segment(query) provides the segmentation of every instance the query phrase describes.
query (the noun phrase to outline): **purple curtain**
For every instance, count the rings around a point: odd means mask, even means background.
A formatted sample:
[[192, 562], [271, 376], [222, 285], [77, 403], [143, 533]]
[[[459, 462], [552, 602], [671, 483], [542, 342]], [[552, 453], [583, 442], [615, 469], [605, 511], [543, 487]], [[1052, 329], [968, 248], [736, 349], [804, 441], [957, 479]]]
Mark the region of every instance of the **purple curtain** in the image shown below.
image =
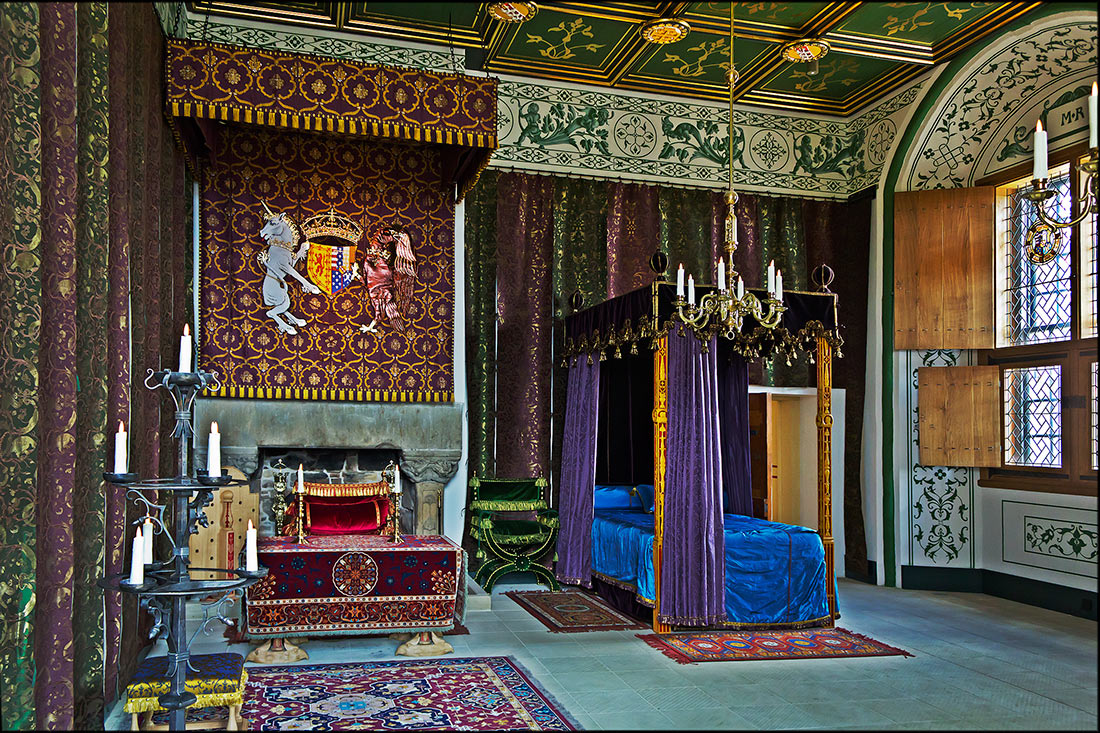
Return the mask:
[[659, 231], [658, 190], [656, 186], [620, 183], [610, 185], [610, 200], [607, 217], [607, 245], [608, 297], [613, 298], [653, 282], [654, 274], [648, 265], [650, 257], [659, 247]]
[[549, 268], [552, 249], [553, 200], [553, 178], [517, 173], [504, 173], [498, 180], [497, 241], [497, 435], [496, 476], [501, 477], [549, 477], [552, 296]]
[[722, 504], [722, 478], [719, 442], [719, 410], [716, 338], [712, 338], [707, 350], [696, 338], [677, 327], [668, 337], [668, 446], [664, 508], [665, 526], [661, 573], [661, 597], [659, 601], [659, 620], [669, 624], [699, 626], [725, 621], [724, 602], [725, 573]]
[[719, 410], [722, 488], [725, 513], [752, 516], [752, 497], [748, 416], [748, 371], [745, 359], [730, 348], [726, 342], [720, 342], [718, 353], [718, 394]]
[[570, 368], [568, 377], [559, 502], [560, 528], [557, 549], [556, 577], [563, 582], [591, 587], [591, 535], [594, 507], [593, 489], [595, 481], [600, 373], [600, 362], [582, 354]]

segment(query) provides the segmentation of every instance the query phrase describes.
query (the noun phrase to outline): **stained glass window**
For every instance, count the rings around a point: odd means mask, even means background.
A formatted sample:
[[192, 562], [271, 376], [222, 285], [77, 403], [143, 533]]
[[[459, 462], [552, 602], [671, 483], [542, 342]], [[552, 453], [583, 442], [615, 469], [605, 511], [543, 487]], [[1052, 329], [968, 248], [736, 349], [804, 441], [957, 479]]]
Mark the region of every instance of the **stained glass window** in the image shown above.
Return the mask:
[[[1071, 339], [1072, 285], [1070, 230], [1051, 230], [1045, 235], [1061, 239], [1058, 254], [1049, 262], [1037, 264], [1028, 257], [1025, 248], [1027, 231], [1037, 220], [1034, 205], [1022, 195], [1030, 186], [1030, 180], [1021, 180], [1002, 188], [1002, 220], [1003, 254], [1005, 258], [1002, 305], [1007, 345], [1019, 345]], [[1057, 194], [1046, 205], [1049, 214], [1060, 221], [1070, 219], [1072, 205], [1072, 194], [1068, 164], [1052, 171], [1047, 186]]]

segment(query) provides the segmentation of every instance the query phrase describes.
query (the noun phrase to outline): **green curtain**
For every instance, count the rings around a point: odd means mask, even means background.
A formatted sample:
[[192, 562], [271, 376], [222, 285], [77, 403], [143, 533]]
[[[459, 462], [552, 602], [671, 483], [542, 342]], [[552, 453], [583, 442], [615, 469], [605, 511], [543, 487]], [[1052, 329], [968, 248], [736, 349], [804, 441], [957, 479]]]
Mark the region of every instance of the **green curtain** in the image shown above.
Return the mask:
[[495, 310], [496, 282], [496, 208], [498, 172], [486, 169], [481, 175], [477, 184], [469, 193], [465, 201], [465, 280], [467, 387], [469, 438], [469, 474], [484, 477], [495, 475], [495, 392], [496, 318]]
[[[803, 218], [800, 198], [757, 196], [756, 201], [757, 224], [762, 260], [759, 266], [765, 279], [768, 263], [774, 260], [776, 269], [782, 271], [785, 291], [806, 290], [808, 282]], [[797, 358], [788, 366], [783, 359], [776, 359], [764, 364], [764, 378], [766, 384], [776, 386], [807, 386], [811, 384], [810, 379], [811, 369], [807, 358]]]
[[572, 312], [570, 299], [574, 291], [580, 291], [584, 308], [607, 298], [607, 186], [605, 182], [585, 179], [555, 178], [552, 277], [555, 318], [561, 318]]
[[0, 499], [0, 606], [4, 620], [0, 633], [0, 726], [6, 730], [35, 728], [33, 631], [36, 560], [36, 497], [38, 434], [37, 394], [42, 283], [39, 275], [41, 228], [40, 205], [41, 166], [40, 109], [41, 81], [38, 4], [29, 3], [0, 3], [0, 57], [5, 60], [0, 86], [0, 220], [6, 241], [0, 264], [0, 384], [0, 486], [4, 486]]
[[658, 200], [660, 238], [659, 247], [669, 258], [667, 277], [674, 278], [678, 266], [682, 263], [686, 272], [694, 276], [698, 284], [710, 284], [714, 282], [716, 262], [713, 257], [712, 226], [713, 208], [712, 191], [658, 187]]

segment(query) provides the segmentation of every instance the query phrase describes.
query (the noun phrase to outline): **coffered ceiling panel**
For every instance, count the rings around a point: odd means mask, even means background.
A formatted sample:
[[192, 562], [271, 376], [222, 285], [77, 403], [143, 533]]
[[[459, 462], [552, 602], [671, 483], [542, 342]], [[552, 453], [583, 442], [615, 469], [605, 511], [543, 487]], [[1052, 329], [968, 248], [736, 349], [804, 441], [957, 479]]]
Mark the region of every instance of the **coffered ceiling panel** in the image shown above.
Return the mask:
[[[730, 3], [661, 1], [643, 2], [541, 2], [534, 18], [519, 24], [496, 22], [488, 12], [489, 3], [335, 2], [232, 2], [228, 0], [188, 0], [191, 13], [283, 23], [388, 39], [437, 44], [467, 50], [468, 68], [712, 100], [729, 99], [724, 76], [729, 64]], [[740, 77], [734, 96], [743, 103], [845, 116], [877, 100], [1042, 3], [1019, 0], [1004, 2], [844, 2], [739, 2], [734, 4], [734, 58]], [[784, 43], [805, 38], [821, 38], [832, 47], [812, 76], [807, 65], [783, 61], [780, 51]], [[639, 33], [646, 22], [661, 17], [685, 20], [693, 29], [684, 40], [662, 46], [646, 42]]]

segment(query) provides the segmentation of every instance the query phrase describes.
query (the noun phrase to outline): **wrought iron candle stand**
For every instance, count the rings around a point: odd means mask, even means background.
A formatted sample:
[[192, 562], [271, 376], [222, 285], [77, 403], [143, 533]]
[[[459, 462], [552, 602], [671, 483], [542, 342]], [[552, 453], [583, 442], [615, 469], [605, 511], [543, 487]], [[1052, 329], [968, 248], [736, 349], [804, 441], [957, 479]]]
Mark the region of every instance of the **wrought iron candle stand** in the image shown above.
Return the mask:
[[[154, 534], [164, 534], [173, 549], [170, 559], [145, 566], [143, 584], [129, 584], [128, 572], [103, 578], [96, 583], [104, 590], [136, 594], [142, 607], [153, 616], [154, 625], [149, 634], [150, 639], [166, 639], [170, 690], [157, 700], [169, 713], [169, 730], [185, 730], [186, 708], [196, 702], [196, 696], [185, 689], [191, 645], [201, 630], [209, 634], [209, 626], [215, 619], [231, 625], [225, 615], [232, 591], [249, 587], [268, 574], [265, 566], [252, 573], [242, 569], [189, 568], [189, 537], [198, 532], [198, 526], [210, 526], [203, 509], [212, 504], [214, 488], [246, 483], [226, 476], [210, 477], [205, 472], [191, 471], [190, 464], [193, 437], [192, 410], [197, 394], [211, 387], [221, 387], [216, 374], [199, 370], [195, 372], [155, 371], [149, 369], [144, 385], [151, 390], [163, 388], [171, 395], [176, 407], [174, 436], [178, 442], [178, 476], [171, 478], [140, 479], [136, 474], [103, 473], [106, 481], [129, 487], [126, 496], [145, 508], [145, 513], [134, 524], [151, 519]], [[187, 636], [187, 599], [215, 596], [216, 600], [202, 603], [203, 621], [191, 636]], [[190, 577], [191, 569], [236, 575], [236, 578], [220, 580], [195, 580]], [[171, 531], [165, 520], [165, 511], [171, 508]], [[155, 500], [150, 500], [143, 492], [157, 491]], [[167, 494], [168, 500], [158, 504]]]

